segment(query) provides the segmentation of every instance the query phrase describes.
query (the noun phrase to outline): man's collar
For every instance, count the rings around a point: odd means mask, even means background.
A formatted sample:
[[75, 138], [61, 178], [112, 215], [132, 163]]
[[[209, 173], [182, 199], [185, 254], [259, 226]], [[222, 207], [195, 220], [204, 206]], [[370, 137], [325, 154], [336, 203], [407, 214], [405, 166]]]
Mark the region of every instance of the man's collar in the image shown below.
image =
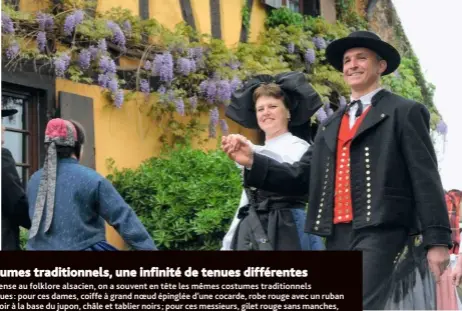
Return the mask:
[[[368, 105], [371, 103], [372, 99], [377, 93], [383, 89], [383, 87], [380, 87], [372, 91], [367, 94], [364, 95], [359, 98], [361, 101], [363, 105]], [[354, 98], [350, 96], [350, 102], [354, 100], [358, 100], [359, 99], [354, 99]]]

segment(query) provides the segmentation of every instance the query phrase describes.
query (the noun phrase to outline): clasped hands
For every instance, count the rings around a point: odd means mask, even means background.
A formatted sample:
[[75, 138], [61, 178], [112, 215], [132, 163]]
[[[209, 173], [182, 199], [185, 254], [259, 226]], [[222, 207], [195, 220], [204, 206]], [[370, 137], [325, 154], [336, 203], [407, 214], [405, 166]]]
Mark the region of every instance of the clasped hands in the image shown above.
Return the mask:
[[230, 159], [247, 168], [251, 167], [253, 163], [253, 151], [250, 143], [244, 136], [237, 134], [230, 134], [232, 135], [223, 136], [221, 145], [223, 151], [227, 154]]

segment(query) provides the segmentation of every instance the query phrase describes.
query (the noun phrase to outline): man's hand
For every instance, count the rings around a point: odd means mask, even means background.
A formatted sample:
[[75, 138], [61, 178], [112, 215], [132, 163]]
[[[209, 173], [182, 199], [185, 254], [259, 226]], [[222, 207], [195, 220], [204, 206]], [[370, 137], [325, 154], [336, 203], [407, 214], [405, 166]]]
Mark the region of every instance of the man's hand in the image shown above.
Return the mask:
[[225, 136], [222, 137], [222, 148], [232, 160], [248, 168], [252, 167], [253, 161], [253, 152], [247, 140], [244, 136], [236, 134]]
[[440, 277], [444, 272], [448, 266], [450, 259], [449, 251], [448, 247], [444, 246], [432, 246], [428, 251], [427, 258], [429, 265], [430, 270], [432, 271], [438, 284], [440, 281]]
[[455, 286], [459, 286], [461, 281], [462, 275], [462, 257], [459, 253], [458, 258], [456, 265], [452, 271], [451, 277]]

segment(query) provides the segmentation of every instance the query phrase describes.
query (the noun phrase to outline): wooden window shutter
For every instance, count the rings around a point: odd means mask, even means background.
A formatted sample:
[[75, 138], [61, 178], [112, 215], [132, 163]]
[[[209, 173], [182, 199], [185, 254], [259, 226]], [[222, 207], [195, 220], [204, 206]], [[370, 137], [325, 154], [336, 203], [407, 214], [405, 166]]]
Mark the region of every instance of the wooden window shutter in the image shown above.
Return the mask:
[[80, 160], [81, 164], [96, 170], [95, 157], [95, 146], [93, 100], [92, 98], [83, 96], [76, 94], [59, 91], [59, 107], [61, 118], [70, 120], [74, 120], [80, 123], [85, 128], [86, 140], [83, 150], [83, 156]]

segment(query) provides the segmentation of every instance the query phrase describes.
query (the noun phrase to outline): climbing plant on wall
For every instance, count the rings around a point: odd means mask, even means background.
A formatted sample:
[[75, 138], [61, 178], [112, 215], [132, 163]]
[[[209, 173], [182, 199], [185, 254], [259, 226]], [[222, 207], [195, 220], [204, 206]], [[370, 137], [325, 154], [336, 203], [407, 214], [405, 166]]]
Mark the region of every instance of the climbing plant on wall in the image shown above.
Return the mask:
[[[127, 10], [115, 8], [103, 13], [88, 14], [95, 8], [90, 7], [93, 1], [75, 0], [66, 0], [58, 10], [52, 7], [37, 13], [18, 12], [8, 5], [2, 6], [2, 51], [6, 68], [15, 69], [27, 62], [36, 67], [48, 67], [58, 77], [80, 83], [97, 84], [116, 109], [123, 109], [123, 104], [137, 93], [144, 93], [144, 109], [156, 120], [168, 117], [168, 132], [179, 139], [208, 127], [209, 137], [216, 137], [219, 126], [224, 134], [227, 130], [226, 120], [219, 120], [218, 108], [229, 103], [232, 92], [241, 86], [243, 81], [253, 75], [265, 73], [272, 74], [292, 70], [303, 71], [326, 103], [325, 107], [313, 118], [313, 122], [322, 122], [336, 107], [344, 105], [348, 90], [341, 75], [326, 62], [325, 49], [332, 40], [347, 35], [354, 24], [358, 30], [365, 26], [360, 17], [350, 18], [352, 1], [346, 0], [337, 2], [347, 8], [340, 21], [335, 24], [328, 23], [322, 18], [305, 17], [286, 8], [274, 10], [268, 16], [265, 29], [256, 43], [240, 43], [236, 49], [229, 49], [223, 41], [198, 33], [185, 24], [178, 24], [174, 30], [167, 29], [154, 19], [142, 20]], [[408, 97], [421, 101], [423, 97], [416, 80], [408, 69], [416, 65], [410, 60], [404, 59], [399, 71], [385, 80], [386, 85], [395, 91]], [[121, 70], [115, 63], [124, 56], [140, 60], [137, 68], [130, 71]], [[191, 116], [191, 122], [186, 125], [174, 121], [173, 114]], [[209, 113], [208, 125], [201, 125], [198, 121], [199, 114]], [[435, 111], [433, 126], [439, 120]]]

